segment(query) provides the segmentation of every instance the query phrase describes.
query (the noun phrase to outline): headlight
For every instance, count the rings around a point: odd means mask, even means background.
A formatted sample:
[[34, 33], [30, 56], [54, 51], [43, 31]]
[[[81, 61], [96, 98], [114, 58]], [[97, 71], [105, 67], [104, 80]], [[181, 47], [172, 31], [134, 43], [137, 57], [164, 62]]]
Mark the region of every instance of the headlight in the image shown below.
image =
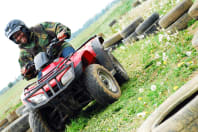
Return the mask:
[[38, 104], [46, 100], [47, 99], [45, 95], [44, 94], [41, 94], [34, 96], [30, 98], [29, 98], [31, 102]]
[[68, 83], [74, 79], [74, 73], [73, 68], [71, 68], [62, 76], [61, 81], [63, 85], [64, 85]]

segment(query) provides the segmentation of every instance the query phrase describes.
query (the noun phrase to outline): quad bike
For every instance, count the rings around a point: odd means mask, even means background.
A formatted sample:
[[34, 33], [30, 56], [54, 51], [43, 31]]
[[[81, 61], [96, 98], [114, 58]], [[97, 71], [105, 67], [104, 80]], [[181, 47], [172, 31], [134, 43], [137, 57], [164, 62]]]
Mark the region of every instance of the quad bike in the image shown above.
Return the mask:
[[[30, 126], [33, 132], [46, 132], [51, 131], [57, 132], [65, 130], [65, 124], [68, 118], [77, 113], [85, 106], [93, 100], [95, 99], [99, 104], [106, 105], [110, 104], [117, 100], [121, 95], [121, 91], [119, 85], [120, 84], [128, 80], [129, 78], [125, 70], [112, 54], [104, 50], [102, 46], [103, 38], [97, 36], [93, 36], [88, 40], [79, 48], [73, 53], [66, 58], [60, 57], [55, 58], [47, 53], [49, 52], [41, 52], [37, 54], [34, 58], [34, 62], [36, 69], [42, 73], [42, 77], [35, 82], [32, 83], [25, 87], [21, 97], [22, 101], [29, 111], [29, 120]], [[62, 42], [54, 42], [49, 45], [59, 44]]]

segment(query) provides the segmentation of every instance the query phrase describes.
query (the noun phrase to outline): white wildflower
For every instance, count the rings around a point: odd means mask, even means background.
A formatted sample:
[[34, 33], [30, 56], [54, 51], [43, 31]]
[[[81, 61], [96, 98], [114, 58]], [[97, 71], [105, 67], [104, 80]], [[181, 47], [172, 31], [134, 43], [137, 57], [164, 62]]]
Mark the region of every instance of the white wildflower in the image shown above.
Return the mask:
[[141, 88], [139, 90], [140, 93], [144, 92], [144, 90], [145, 89]]
[[181, 0], [176, 0], [176, 3], [179, 3], [180, 1]]
[[145, 117], [146, 113], [147, 112], [141, 112], [137, 114], [137, 117]]
[[123, 50], [127, 49], [123, 46], [119, 47]]
[[155, 59], [161, 58], [160, 57], [158, 53], [155, 53]]
[[161, 64], [161, 62], [157, 62], [156, 65], [156, 66], [160, 66]]
[[168, 57], [167, 55], [166, 57], [166, 53], [163, 53], [163, 59], [162, 57], [163, 61], [167, 61]]
[[154, 91], [157, 89], [156, 85], [151, 85], [151, 90]]
[[142, 35], [137, 36], [138, 39], [142, 39], [146, 36]]
[[159, 36], [159, 40], [161, 43], [163, 39], [163, 35], [160, 34]]
[[168, 41], [170, 40], [170, 36], [168, 34], [166, 37]]
[[186, 54], [187, 56], [191, 56], [192, 51], [191, 53], [191, 51], [187, 51]]

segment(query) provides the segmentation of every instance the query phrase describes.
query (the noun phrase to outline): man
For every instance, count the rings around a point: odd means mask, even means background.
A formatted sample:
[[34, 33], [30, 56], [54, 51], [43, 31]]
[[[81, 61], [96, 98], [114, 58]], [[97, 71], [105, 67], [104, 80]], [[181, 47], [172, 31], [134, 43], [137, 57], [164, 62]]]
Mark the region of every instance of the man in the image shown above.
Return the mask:
[[[14, 19], [16, 20], [14, 20], [10, 21], [7, 25], [5, 29], [5, 35], [11, 40], [18, 45], [20, 49], [20, 53], [19, 62], [21, 69], [21, 73], [24, 77], [24, 78], [28, 80], [36, 76], [37, 74], [35, 69], [33, 63], [32, 64], [35, 55], [42, 51], [46, 52], [46, 51], [49, 46], [50, 41], [55, 38], [59, 39], [57, 40], [62, 40], [69, 39], [71, 35], [71, 32], [69, 28], [65, 26], [60, 23], [50, 22], [44, 22], [30, 28], [27, 27], [23, 21]], [[62, 57], [67, 57], [67, 56], [75, 51], [73, 47], [68, 43], [65, 40], [64, 43], [58, 47], [55, 48], [53, 52], [54, 56], [55, 54], [57, 57], [60, 52]]]

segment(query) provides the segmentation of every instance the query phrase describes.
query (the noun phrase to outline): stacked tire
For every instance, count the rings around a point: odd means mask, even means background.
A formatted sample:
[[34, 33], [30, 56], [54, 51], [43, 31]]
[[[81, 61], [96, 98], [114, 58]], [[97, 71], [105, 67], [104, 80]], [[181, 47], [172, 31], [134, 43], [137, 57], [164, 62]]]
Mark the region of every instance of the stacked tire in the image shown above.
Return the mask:
[[[138, 38], [144, 38], [146, 36], [150, 35], [148, 34], [153, 34], [157, 32], [158, 31], [158, 27], [159, 15], [158, 13], [153, 13], [153, 14], [143, 21], [143, 18], [142, 17], [138, 17], [135, 21], [134, 19], [134, 24], [137, 20], [139, 22], [137, 26], [137, 23], [136, 26], [131, 34], [126, 37], [123, 41], [124, 44], [130, 44], [138, 40], [140, 39]], [[137, 36], [141, 36], [142, 35], [143, 37], [139, 37]]]
[[[22, 106], [17, 109], [17, 110], [10, 113], [7, 118], [2, 121], [1, 120], [2, 127], [1, 125], [2, 131], [3, 132], [25, 132], [30, 128], [28, 120], [29, 114], [25, 106]], [[1, 128], [0, 130], [1, 132]]]
[[177, 31], [178, 30], [182, 30], [186, 28], [189, 21], [193, 19], [190, 15], [188, 11], [191, 7], [193, 3], [192, 0], [184, 0], [179, 3], [165, 15], [159, 20], [159, 24], [160, 26], [161, 27], [167, 30], [168, 32], [173, 33]]
[[193, 78], [188, 82], [184, 85], [172, 95], [154, 111], [146, 120], [140, 127], [137, 132], [161, 132], [163, 129], [163, 132], [194, 132], [198, 130], [198, 80], [198, 76], [196, 76]]

